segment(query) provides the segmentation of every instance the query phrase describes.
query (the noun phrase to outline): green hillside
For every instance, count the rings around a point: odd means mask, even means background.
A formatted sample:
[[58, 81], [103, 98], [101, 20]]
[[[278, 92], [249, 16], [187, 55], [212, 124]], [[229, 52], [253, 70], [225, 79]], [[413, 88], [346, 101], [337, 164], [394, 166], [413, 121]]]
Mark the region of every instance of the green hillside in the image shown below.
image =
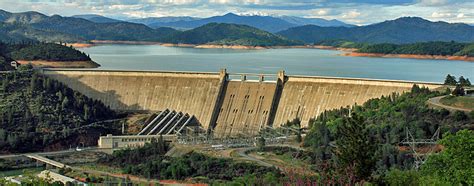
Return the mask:
[[474, 43], [469, 44], [469, 43], [444, 42], [443, 42], [426, 42], [422, 43], [418, 43], [400, 45], [394, 44], [382, 44], [366, 45], [360, 48], [357, 52], [366, 53], [394, 54], [406, 54], [429, 55], [433, 55], [454, 56], [452, 55], [474, 57]]
[[1, 40], [6, 42], [22, 40], [26, 39], [43, 41], [82, 42], [89, 40], [111, 40], [134, 41], [158, 41], [162, 38], [177, 31], [170, 28], [161, 28], [153, 29], [142, 24], [124, 22], [102, 23], [93, 22], [82, 18], [64, 17], [57, 15], [51, 16], [47, 16], [37, 12], [10, 13], [5, 11], [0, 11], [0, 21], [3, 22], [0, 27], [0, 34], [4, 33], [10, 37]]
[[63, 33], [59, 31], [45, 30], [35, 29], [28, 25], [17, 23], [4, 23], [0, 22], [0, 42], [4, 42], [11, 43], [39, 41], [44, 42], [54, 42], [58, 41], [67, 42], [85, 42], [86, 40], [79, 36], [68, 34]]
[[175, 43], [198, 44], [208, 44], [231, 45], [260, 46], [292, 45], [300, 44], [298, 42], [292, 41], [265, 31], [260, 30], [256, 28], [244, 25], [231, 24], [219, 23], [211, 23], [200, 27], [190, 30], [178, 33], [171, 35], [163, 40], [164, 42]]
[[19, 60], [34, 60], [57, 61], [89, 61], [91, 60], [88, 55], [71, 47], [53, 43], [43, 43], [37, 42], [27, 43], [11, 44], [1, 43], [0, 41], [0, 55], [8, 59]]
[[104, 135], [110, 133], [117, 133], [115, 125], [109, 124], [90, 124], [99, 121], [115, 118], [115, 113], [99, 101], [93, 100], [69, 88], [57, 81], [42, 76], [31, 71], [12, 71], [9, 73], [0, 75], [0, 80], [1, 84], [0, 91], [0, 153], [22, 152], [26, 152], [48, 150], [55, 150], [67, 148], [71, 145], [78, 145], [81, 143], [86, 146], [96, 144], [96, 140], [100, 135]]

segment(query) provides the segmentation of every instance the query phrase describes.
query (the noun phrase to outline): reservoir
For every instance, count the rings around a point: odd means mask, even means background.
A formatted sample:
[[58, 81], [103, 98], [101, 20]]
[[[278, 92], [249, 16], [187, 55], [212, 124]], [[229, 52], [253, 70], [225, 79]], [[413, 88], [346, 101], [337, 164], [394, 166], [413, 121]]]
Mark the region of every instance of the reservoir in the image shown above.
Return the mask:
[[231, 73], [256, 73], [275, 74], [280, 70], [285, 70], [288, 75], [325, 76], [380, 79], [436, 82], [443, 82], [446, 75], [450, 74], [458, 77], [462, 75], [474, 82], [474, 63], [462, 61], [411, 59], [393, 58], [381, 58], [359, 57], [341, 56], [342, 51], [313, 49], [278, 49], [256, 50], [212, 49], [205, 49], [170, 47], [166, 47], [158, 45], [102, 45], [79, 49], [90, 55], [93, 60], [102, 66], [98, 69], [111, 70], [150, 70], [173, 71], [192, 71], [217, 72], [224, 67]]

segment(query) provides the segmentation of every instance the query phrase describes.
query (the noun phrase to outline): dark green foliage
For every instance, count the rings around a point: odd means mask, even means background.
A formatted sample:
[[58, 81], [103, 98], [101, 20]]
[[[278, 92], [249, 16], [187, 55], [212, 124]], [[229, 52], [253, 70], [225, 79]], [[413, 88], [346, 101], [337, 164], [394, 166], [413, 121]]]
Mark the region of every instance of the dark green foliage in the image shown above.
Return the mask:
[[160, 150], [161, 142], [151, 142], [142, 147], [135, 149], [128, 149], [114, 152], [112, 156], [102, 159], [101, 162], [116, 167], [123, 167], [124, 174], [125, 173], [142, 176], [147, 178], [166, 179], [175, 179], [182, 180], [186, 178], [193, 177], [204, 176], [213, 180], [232, 180], [237, 177], [253, 174], [258, 176], [262, 176], [270, 172], [279, 177], [281, 176], [278, 170], [274, 168], [263, 167], [253, 164], [236, 162], [230, 159], [223, 159], [210, 157], [197, 153], [190, 153], [180, 157], [173, 158], [164, 156], [169, 147], [166, 147], [164, 151]]
[[257, 143], [257, 148], [261, 151], [264, 149], [265, 145], [265, 138], [262, 136], [258, 138]]
[[439, 142], [446, 148], [443, 151], [437, 154], [429, 156], [425, 164], [422, 165], [422, 171], [424, 175], [435, 177], [443, 181], [448, 182], [454, 185], [474, 185], [474, 161], [473, 157], [474, 147], [474, 132], [470, 130], [462, 130], [454, 134], [450, 134]]
[[[45, 149], [56, 150], [55, 148], [69, 148], [69, 145], [77, 145], [80, 141], [86, 145], [94, 145], [98, 136], [110, 133], [118, 133], [114, 126], [109, 124], [90, 124], [98, 121], [107, 120], [115, 117], [115, 113], [99, 101], [91, 99], [69, 88], [57, 81], [40, 75], [31, 71], [12, 71], [9, 73], [0, 75], [0, 82], [2, 82], [2, 90], [0, 94], [0, 131], [4, 131], [6, 135], [0, 137], [0, 152], [23, 152], [40, 151]], [[89, 111], [89, 117], [84, 117], [86, 107]], [[87, 134], [87, 138], [80, 137]]]
[[84, 53], [77, 50], [73, 48], [58, 44], [52, 43], [30, 42], [12, 44], [0, 43], [0, 56], [2, 55], [6, 57], [4, 62], [9, 62], [12, 60], [34, 60], [57, 61], [91, 61], [90, 57]]
[[[462, 129], [473, 129], [470, 124], [474, 122], [474, 118], [465, 115], [461, 117], [458, 113], [451, 113], [446, 110], [440, 110], [430, 109], [425, 103], [429, 98], [443, 95], [440, 93], [431, 91], [426, 88], [421, 88], [415, 85], [411, 92], [400, 95], [394, 94], [375, 99], [371, 99], [362, 105], [353, 106], [350, 110], [358, 117], [363, 117], [363, 120], [359, 118], [355, 121], [348, 121], [349, 108], [343, 108], [324, 112], [316, 119], [310, 120], [310, 130], [304, 140], [304, 145], [310, 148], [314, 154], [313, 161], [319, 165], [331, 160], [337, 160], [337, 158], [331, 153], [338, 149], [337, 141], [346, 140], [348, 144], [354, 143], [355, 146], [366, 141], [374, 141], [380, 144], [376, 146], [375, 157], [376, 163], [374, 167], [373, 175], [382, 175], [388, 170], [392, 168], [398, 168], [402, 170], [411, 169], [413, 164], [413, 159], [409, 151], [399, 150], [399, 143], [406, 138], [406, 130], [410, 130], [416, 139], [430, 139], [435, 132], [439, 128], [443, 131], [456, 131]], [[348, 135], [356, 135], [361, 132], [368, 136], [364, 140], [360, 140], [356, 143]], [[345, 123], [351, 123], [351, 127], [358, 127], [357, 123], [363, 122], [365, 127], [352, 129], [347, 127]], [[350, 153], [346, 151], [346, 155], [351, 158], [359, 157], [353, 149], [354, 157], [350, 157]], [[335, 148], [332, 144], [336, 142]], [[341, 134], [341, 130], [346, 132]]]
[[384, 179], [385, 183], [389, 185], [396, 185], [400, 186], [405, 185], [405, 186], [414, 185], [418, 185], [420, 180], [420, 174], [418, 171], [414, 170], [410, 170], [404, 171], [397, 169], [392, 169], [385, 175]]
[[459, 85], [464, 87], [467, 86], [471, 86], [471, 83], [468, 78], [466, 79], [462, 76], [460, 76], [459, 78], [459, 82], [458, 80]]
[[474, 43], [472, 43], [466, 46], [460, 51], [455, 54], [457, 56], [474, 56]]
[[260, 30], [250, 26], [233, 24], [219, 23], [210, 23], [200, 27], [190, 30], [179, 33], [176, 33], [168, 37], [163, 39], [163, 42], [175, 43], [198, 44], [207, 44], [230, 45], [260, 46], [269, 46], [282, 45], [282, 46], [299, 44], [298, 42], [292, 41], [265, 31]]
[[86, 54], [71, 47], [64, 46], [59, 44], [49, 43], [34, 43], [36, 44], [17, 45], [13, 45], [14, 50], [10, 53], [10, 58], [17, 60], [37, 60], [58, 61], [90, 61], [91, 59]]
[[[357, 52], [364, 53], [369, 53], [390, 54], [404, 54], [427, 55], [437, 55], [448, 56], [459, 55], [458, 52], [471, 45], [466, 43], [448, 42], [443, 42], [437, 41], [435, 42], [430, 42], [409, 44], [405, 44], [401, 45], [384, 43], [385, 44], [379, 44], [367, 45], [357, 50]], [[466, 55], [472, 57], [474, 56]]]
[[377, 142], [369, 135], [369, 130], [366, 126], [365, 118], [355, 113], [348, 117], [344, 117], [342, 124], [337, 127], [336, 136], [339, 136], [336, 141], [336, 148], [334, 149], [334, 153], [340, 166], [343, 168], [347, 168], [349, 167], [353, 169], [357, 180], [366, 180], [370, 177], [373, 170], [375, 166], [375, 153]]
[[465, 92], [463, 87], [462, 86], [458, 84], [458, 86], [457, 84], [454, 90], [453, 90], [451, 94], [455, 96], [464, 96]]
[[444, 84], [445, 85], [457, 85], [457, 82], [455, 77], [450, 75], [451, 74], [448, 74], [445, 79]]

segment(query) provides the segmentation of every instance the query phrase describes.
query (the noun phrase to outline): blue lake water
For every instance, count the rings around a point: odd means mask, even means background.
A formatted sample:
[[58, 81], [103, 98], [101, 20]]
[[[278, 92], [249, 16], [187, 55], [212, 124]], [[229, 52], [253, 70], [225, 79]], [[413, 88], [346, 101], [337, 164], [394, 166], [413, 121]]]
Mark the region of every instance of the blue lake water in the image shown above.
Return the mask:
[[285, 70], [288, 75], [301, 75], [347, 77], [383, 79], [435, 82], [443, 82], [446, 75], [450, 74], [458, 77], [462, 75], [474, 81], [474, 63], [462, 61], [431, 60], [388, 58], [350, 57], [340, 55], [341, 51], [311, 49], [279, 49], [255, 50], [209, 49], [167, 47], [156, 45], [104, 45], [80, 49], [90, 55], [93, 60], [102, 65], [99, 69], [128, 70], [157, 70], [217, 72], [224, 67], [231, 73], [256, 73], [275, 74], [280, 70]]

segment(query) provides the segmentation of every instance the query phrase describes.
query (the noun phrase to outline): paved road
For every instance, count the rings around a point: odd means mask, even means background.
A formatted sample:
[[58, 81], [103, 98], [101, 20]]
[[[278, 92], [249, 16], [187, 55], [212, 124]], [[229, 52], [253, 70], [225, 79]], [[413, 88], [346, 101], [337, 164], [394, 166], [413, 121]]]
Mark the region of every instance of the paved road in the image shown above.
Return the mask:
[[[254, 157], [248, 154], [248, 151], [256, 149], [256, 147], [250, 147], [248, 148], [241, 148], [236, 150], [236, 151], [240, 157], [241, 156], [244, 160], [247, 160], [255, 162], [263, 166], [270, 167], [275, 167], [281, 170], [282, 171], [284, 171], [284, 169], [283, 169], [277, 165], [272, 164], [261, 160]], [[298, 146], [287, 144], [272, 144], [266, 146], [281, 147], [290, 147], [299, 150], [304, 150], [304, 149]]]
[[469, 109], [462, 108], [450, 106], [442, 104], [440, 101], [443, 98], [447, 96], [440, 96], [438, 97], [431, 98], [427, 101], [430, 105], [434, 106], [447, 109], [448, 110], [461, 111], [468, 112], [472, 111]]
[[250, 156], [246, 153], [249, 151], [255, 149], [255, 147], [250, 147], [248, 148], [241, 148], [236, 150], [239, 156], [241, 156], [243, 159], [255, 162], [263, 166], [270, 167], [277, 166], [272, 164], [271, 164], [258, 159], [252, 156]]
[[50, 159], [43, 156], [38, 155], [34, 154], [30, 155], [26, 155], [26, 157], [40, 161], [59, 168], [69, 168], [71, 167], [67, 165]]

